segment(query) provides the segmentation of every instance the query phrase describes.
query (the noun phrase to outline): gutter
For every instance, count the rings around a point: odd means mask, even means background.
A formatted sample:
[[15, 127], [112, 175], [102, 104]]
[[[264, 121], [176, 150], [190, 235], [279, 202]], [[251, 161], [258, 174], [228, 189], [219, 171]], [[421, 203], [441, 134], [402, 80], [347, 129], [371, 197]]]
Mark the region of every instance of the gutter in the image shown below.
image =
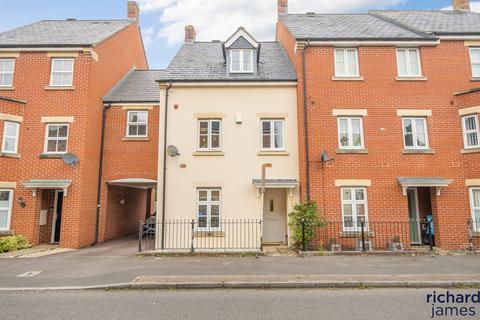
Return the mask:
[[306, 162], [306, 181], [307, 201], [311, 201], [310, 180], [310, 171], [309, 142], [308, 119], [308, 113], [307, 90], [307, 84], [306, 63], [306, 59], [305, 54], [306, 50], [310, 47], [310, 40], [308, 40], [304, 47], [302, 51], [302, 61], [303, 83], [303, 102], [304, 126], [305, 140]]
[[101, 199], [102, 183], [103, 167], [104, 155], [105, 135], [106, 119], [106, 115], [107, 111], [112, 107], [111, 102], [110, 104], [105, 105], [102, 112], [102, 117], [101, 140], [100, 150], [99, 169], [98, 175], [97, 194], [97, 203], [96, 216], [95, 235], [95, 239], [93, 245], [97, 245], [99, 238], [99, 231]]

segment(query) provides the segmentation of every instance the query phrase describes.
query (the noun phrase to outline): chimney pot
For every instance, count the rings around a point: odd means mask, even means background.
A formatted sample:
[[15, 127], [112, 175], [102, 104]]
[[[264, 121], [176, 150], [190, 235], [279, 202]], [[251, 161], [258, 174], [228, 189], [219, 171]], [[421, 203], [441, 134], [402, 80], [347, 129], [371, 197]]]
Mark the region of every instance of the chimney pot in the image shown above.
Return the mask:
[[288, 0], [278, 0], [277, 4], [278, 10], [278, 14], [279, 16], [283, 16], [288, 15]]
[[128, 1], [128, 19], [135, 22], [139, 23], [139, 19], [140, 11], [139, 7], [136, 1]]
[[468, 0], [453, 0], [453, 9], [455, 10], [459, 10], [470, 11], [470, 1]]
[[196, 33], [195, 29], [193, 25], [187, 25], [185, 28], [185, 42], [187, 43], [191, 43], [195, 42], [196, 38]]

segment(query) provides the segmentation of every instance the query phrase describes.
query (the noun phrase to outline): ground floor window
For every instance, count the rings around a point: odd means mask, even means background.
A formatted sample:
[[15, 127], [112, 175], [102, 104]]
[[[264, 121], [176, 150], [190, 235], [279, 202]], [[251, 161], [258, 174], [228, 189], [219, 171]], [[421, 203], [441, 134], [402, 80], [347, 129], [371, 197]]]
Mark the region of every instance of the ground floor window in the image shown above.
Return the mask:
[[367, 192], [366, 188], [361, 188], [345, 187], [341, 189], [342, 212], [343, 224], [343, 229], [346, 231], [356, 231], [361, 230], [361, 222], [362, 220], [366, 223], [365, 228], [367, 228], [368, 217], [367, 196]]
[[470, 191], [471, 204], [472, 212], [472, 219], [474, 220], [473, 224], [476, 230], [480, 230], [480, 188], [472, 188]]
[[9, 231], [10, 227], [10, 223], [12, 207], [12, 190], [0, 190], [0, 231]]
[[221, 201], [221, 189], [215, 188], [201, 188], [197, 190], [197, 208], [198, 228], [207, 230], [216, 229], [220, 228]]

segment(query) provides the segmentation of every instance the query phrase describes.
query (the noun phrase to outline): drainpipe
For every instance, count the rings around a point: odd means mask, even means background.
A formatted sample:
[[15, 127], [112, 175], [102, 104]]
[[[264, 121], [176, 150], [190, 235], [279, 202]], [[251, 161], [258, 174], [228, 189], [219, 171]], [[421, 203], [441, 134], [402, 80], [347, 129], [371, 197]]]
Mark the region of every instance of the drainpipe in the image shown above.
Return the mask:
[[104, 150], [105, 140], [106, 115], [106, 112], [112, 107], [111, 103], [110, 103], [103, 107], [102, 116], [101, 142], [100, 149], [99, 170], [98, 174], [97, 195], [96, 223], [95, 228], [95, 239], [92, 245], [96, 245], [98, 243], [99, 235], [100, 210], [101, 204], [102, 177], [103, 173]]
[[166, 198], [166, 183], [167, 163], [166, 165], [167, 159], [167, 141], [168, 109], [168, 103], [169, 91], [172, 86], [172, 81], [170, 81], [166, 89], [165, 102], [164, 126], [164, 130], [163, 163], [163, 173], [162, 204], [162, 231], [161, 248], [163, 251], [165, 244], [165, 210], [166, 206], [165, 202]]
[[306, 182], [307, 200], [309, 201], [311, 200], [310, 181], [310, 177], [309, 144], [308, 117], [308, 113], [307, 90], [307, 85], [306, 62], [306, 58], [305, 54], [306, 50], [310, 47], [310, 40], [308, 40], [304, 47], [302, 51], [303, 87], [303, 107], [304, 123], [305, 141], [306, 163]]

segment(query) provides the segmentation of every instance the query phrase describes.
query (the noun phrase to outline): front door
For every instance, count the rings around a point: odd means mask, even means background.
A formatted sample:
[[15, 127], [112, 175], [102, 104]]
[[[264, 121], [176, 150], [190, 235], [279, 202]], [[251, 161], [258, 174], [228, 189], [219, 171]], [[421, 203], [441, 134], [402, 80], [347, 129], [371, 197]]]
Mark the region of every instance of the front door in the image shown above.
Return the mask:
[[60, 241], [61, 225], [62, 217], [63, 201], [63, 197], [64, 193], [60, 191], [56, 191], [55, 196], [55, 203], [53, 219], [52, 236], [52, 243], [59, 243]]
[[285, 189], [267, 189], [264, 194], [263, 215], [264, 219], [263, 236], [263, 243], [286, 243], [287, 227], [286, 198], [286, 193]]
[[409, 216], [410, 234], [411, 244], [421, 244], [421, 230], [419, 217], [418, 198], [417, 189], [407, 190], [408, 206]]

